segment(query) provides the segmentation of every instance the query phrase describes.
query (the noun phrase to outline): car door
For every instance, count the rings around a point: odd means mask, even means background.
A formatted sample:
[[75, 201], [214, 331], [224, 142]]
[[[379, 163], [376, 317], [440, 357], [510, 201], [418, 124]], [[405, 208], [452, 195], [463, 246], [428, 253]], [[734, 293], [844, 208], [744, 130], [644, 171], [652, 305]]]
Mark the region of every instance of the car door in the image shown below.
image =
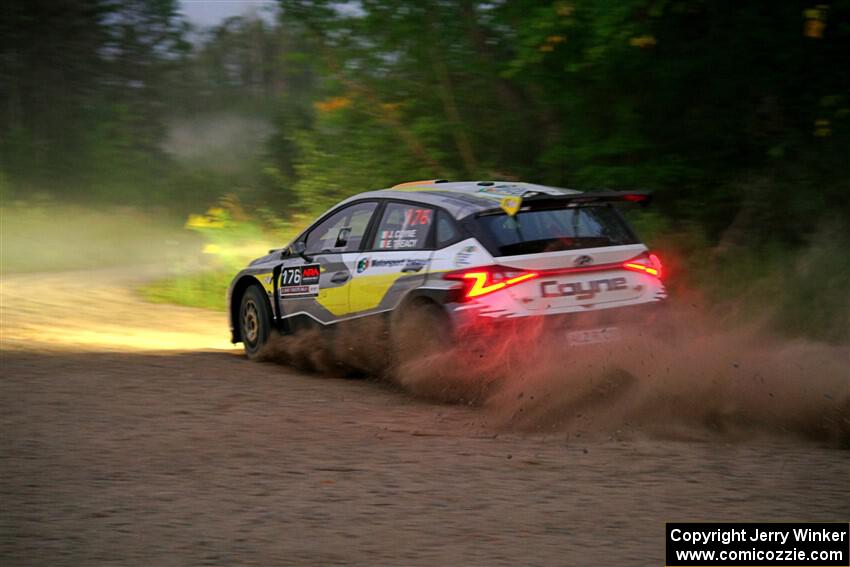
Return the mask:
[[357, 258], [356, 265], [350, 289], [350, 308], [352, 312], [360, 314], [371, 311], [379, 312], [394, 308], [407, 292], [424, 284], [433, 252], [430, 245], [432, 227], [434, 223], [435, 213], [433, 208], [410, 202], [388, 201], [383, 210], [380, 220], [367, 245]]
[[313, 226], [298, 240], [304, 243], [304, 255], [291, 257], [281, 266], [278, 283], [280, 312], [284, 319], [302, 315], [306, 315], [326, 325], [344, 317], [350, 312], [349, 297], [349, 287], [361, 247], [373, 214], [379, 203], [372, 201], [365, 201], [349, 205], [328, 215]]

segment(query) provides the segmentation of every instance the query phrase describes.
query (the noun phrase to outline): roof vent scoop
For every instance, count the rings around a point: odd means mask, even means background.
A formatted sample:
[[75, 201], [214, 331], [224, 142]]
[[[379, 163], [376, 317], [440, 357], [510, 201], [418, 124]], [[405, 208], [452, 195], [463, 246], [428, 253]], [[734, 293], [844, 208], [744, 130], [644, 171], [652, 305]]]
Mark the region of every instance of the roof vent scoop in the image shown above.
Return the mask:
[[491, 181], [480, 181], [482, 182], [478, 182], [477, 185], [482, 186], [491, 186], [495, 185], [495, 183]]

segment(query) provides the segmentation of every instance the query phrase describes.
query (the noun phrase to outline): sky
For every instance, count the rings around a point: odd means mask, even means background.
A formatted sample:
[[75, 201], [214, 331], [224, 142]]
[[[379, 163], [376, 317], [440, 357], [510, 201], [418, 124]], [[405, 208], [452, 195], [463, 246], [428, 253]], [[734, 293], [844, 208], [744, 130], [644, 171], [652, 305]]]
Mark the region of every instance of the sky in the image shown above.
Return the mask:
[[217, 25], [229, 17], [242, 15], [253, 12], [262, 13], [276, 6], [276, 0], [180, 0], [180, 10], [193, 25], [201, 27], [207, 27]]

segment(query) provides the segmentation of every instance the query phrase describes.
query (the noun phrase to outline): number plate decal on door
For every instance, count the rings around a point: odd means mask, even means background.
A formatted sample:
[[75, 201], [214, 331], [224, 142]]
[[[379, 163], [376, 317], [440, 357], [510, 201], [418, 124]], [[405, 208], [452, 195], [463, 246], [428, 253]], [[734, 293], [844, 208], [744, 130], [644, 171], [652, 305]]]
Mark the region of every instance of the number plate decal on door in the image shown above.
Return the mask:
[[310, 264], [308, 265], [296, 266], [284, 268], [281, 271], [279, 287], [279, 293], [281, 298], [305, 297], [317, 296], [319, 292], [319, 288], [320, 268], [319, 264]]

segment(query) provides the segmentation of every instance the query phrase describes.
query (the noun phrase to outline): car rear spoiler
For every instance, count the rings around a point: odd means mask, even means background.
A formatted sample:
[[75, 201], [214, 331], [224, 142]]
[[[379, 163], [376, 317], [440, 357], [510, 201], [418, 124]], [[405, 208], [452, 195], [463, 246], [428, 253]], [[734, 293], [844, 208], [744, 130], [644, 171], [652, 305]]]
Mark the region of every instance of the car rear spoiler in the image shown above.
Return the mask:
[[[628, 191], [601, 190], [588, 192], [579, 192], [568, 194], [532, 193], [519, 197], [520, 201], [515, 207], [515, 211], [530, 205], [534, 208], [543, 208], [569, 204], [618, 203], [636, 203], [642, 206], [647, 206], [652, 200], [652, 193], [648, 191]], [[503, 205], [480, 213], [486, 215], [499, 213], [508, 211]]]
[[561, 195], [541, 194], [536, 194], [523, 197], [523, 202], [538, 204], [546, 202], [560, 203], [564, 202], [577, 203], [618, 202], [628, 202], [637, 203], [643, 206], [648, 205], [652, 199], [652, 194], [648, 191], [627, 191], [601, 190], [599, 191], [585, 192]]

